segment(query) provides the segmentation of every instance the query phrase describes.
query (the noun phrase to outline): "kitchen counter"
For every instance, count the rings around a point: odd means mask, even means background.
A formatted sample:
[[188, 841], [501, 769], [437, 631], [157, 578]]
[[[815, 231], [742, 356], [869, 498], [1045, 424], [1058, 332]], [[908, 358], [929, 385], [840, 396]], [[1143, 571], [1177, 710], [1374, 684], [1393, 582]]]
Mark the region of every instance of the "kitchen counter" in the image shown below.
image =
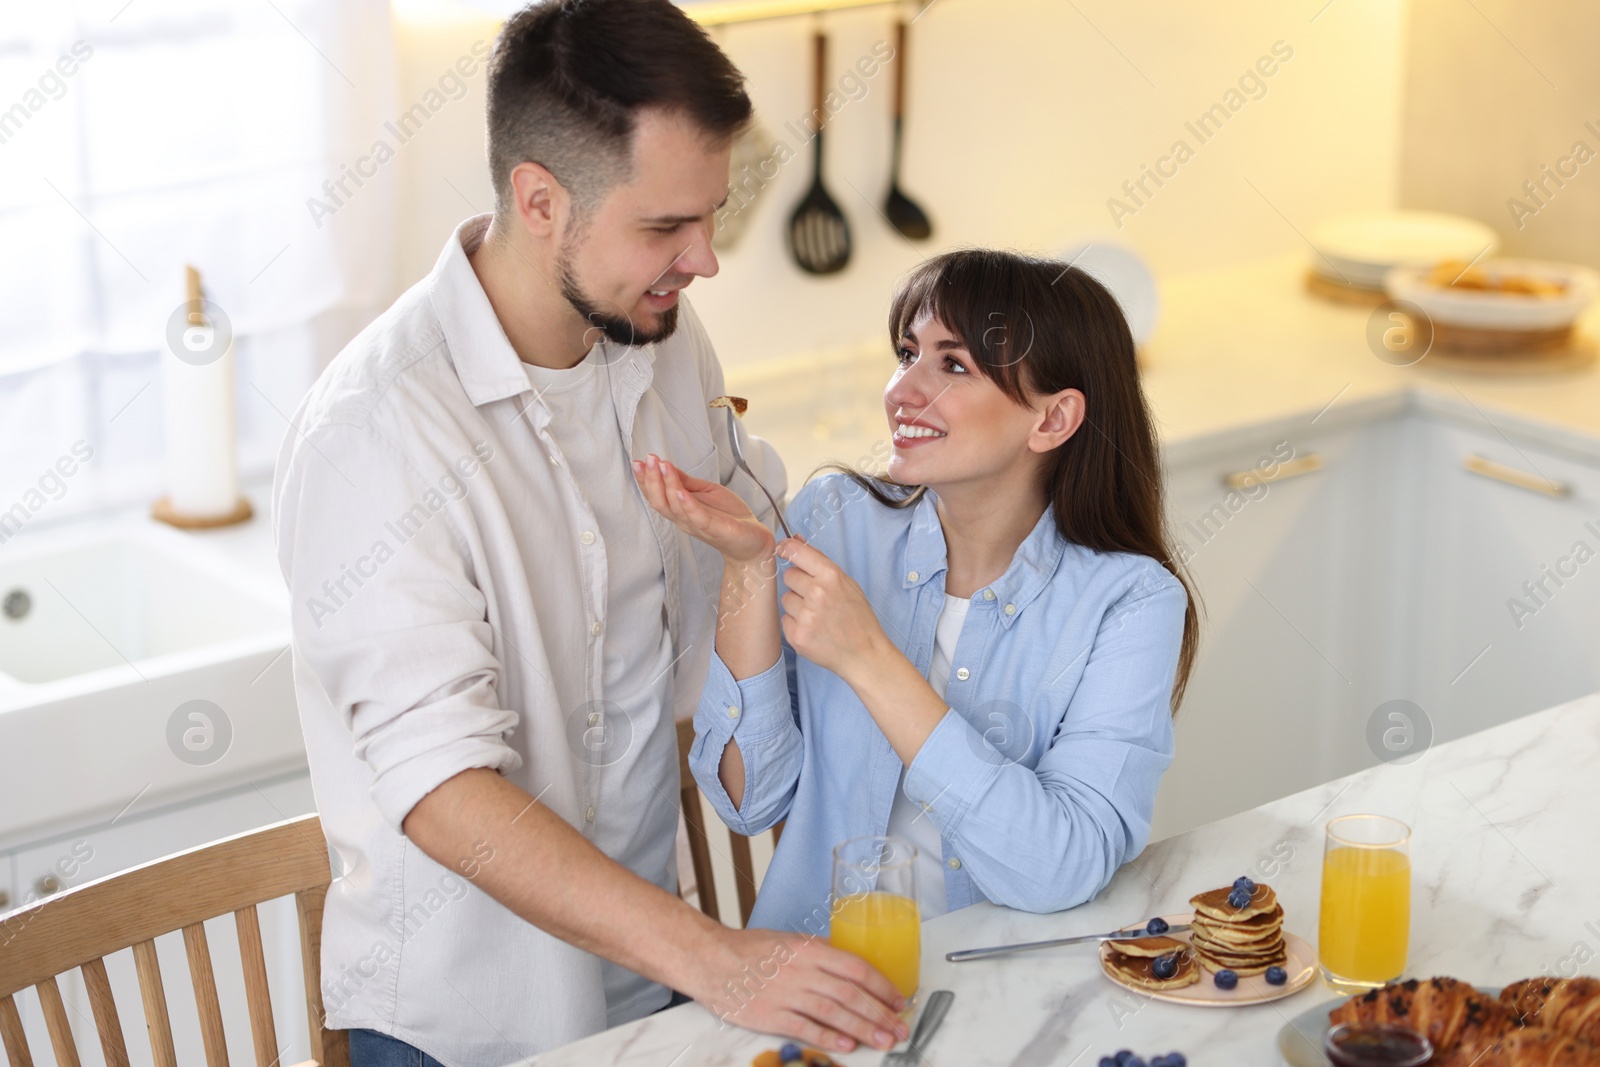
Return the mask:
[[[1305, 256], [1294, 254], [1162, 283], [1159, 325], [1140, 355], [1145, 389], [1164, 447], [1179, 451], [1207, 438], [1313, 416], [1332, 418], [1351, 408], [1397, 410], [1410, 403], [1451, 410], [1491, 426], [1510, 429], [1590, 459], [1600, 457], [1600, 366], [1555, 374], [1485, 375], [1433, 370], [1426, 358], [1414, 367], [1393, 367], [1378, 360], [1367, 347], [1364, 332], [1370, 311], [1315, 298], [1304, 291]], [[723, 354], [727, 389], [752, 400], [747, 426], [773, 443], [786, 463], [791, 494], [817, 465], [833, 459], [865, 464], [890, 454], [881, 394], [894, 366], [886, 339], [826, 353], [805, 353], [742, 367]], [[253, 576], [281, 584], [270, 524], [271, 476], [262, 474], [241, 485], [254, 507], [254, 518], [239, 526], [189, 533], [199, 542], [235, 560]], [[47, 517], [30, 525], [16, 541], [92, 526], [150, 523], [146, 504], [52, 522]], [[1581, 322], [1589, 336], [1600, 336], [1599, 302]]]
[[[1411, 367], [1395, 367], [1376, 358], [1365, 339], [1371, 309], [1329, 302], [1305, 292], [1306, 254], [1297, 253], [1161, 283], [1159, 324], [1140, 354], [1145, 389], [1163, 445], [1173, 453], [1242, 428], [1317, 419], [1321, 427], [1350, 410], [1422, 405], [1590, 458], [1600, 455], [1600, 364], [1574, 371], [1504, 375], [1436, 369], [1427, 356]], [[881, 394], [894, 366], [886, 338], [856, 348], [823, 354], [803, 354], [750, 367], [727, 366], [728, 391], [750, 398], [749, 427], [774, 442], [787, 464], [791, 492], [823, 461], [882, 462], [890, 454]], [[1580, 331], [1600, 337], [1599, 302], [1580, 321]]]
[[[1273, 1003], [1225, 1011], [1155, 1002], [1113, 984], [1100, 973], [1093, 947], [1079, 946], [956, 965], [942, 959], [952, 949], [1100, 932], [1154, 915], [1186, 910], [1189, 896], [1247, 874], [1274, 887], [1285, 910], [1285, 927], [1316, 945], [1323, 826], [1332, 816], [1375, 811], [1400, 818], [1413, 828], [1413, 912], [1408, 973], [1414, 976], [1449, 975], [1480, 984], [1499, 985], [1528, 975], [1594, 970], [1587, 962], [1600, 948], [1600, 903], [1593, 890], [1600, 863], [1587, 845], [1600, 801], [1600, 693], [1435, 747], [1412, 764], [1378, 766], [1153, 844], [1133, 862], [1122, 867], [1098, 899], [1068, 912], [1039, 916], [981, 904], [925, 923], [922, 988], [955, 990], [953, 1011], [928, 1052], [928, 1062], [944, 1067], [1086, 1065], [1125, 1046], [1146, 1057], [1179, 1049], [1192, 1064], [1276, 1064], [1276, 1033], [1291, 1017], [1338, 996], [1319, 979], [1293, 996]], [[631, 1067], [741, 1067], [778, 1040], [726, 1026], [699, 1005], [689, 1003], [532, 1059], [540, 1067], [605, 1063]], [[837, 1059], [848, 1065], [878, 1065], [883, 1053], [866, 1049]]]

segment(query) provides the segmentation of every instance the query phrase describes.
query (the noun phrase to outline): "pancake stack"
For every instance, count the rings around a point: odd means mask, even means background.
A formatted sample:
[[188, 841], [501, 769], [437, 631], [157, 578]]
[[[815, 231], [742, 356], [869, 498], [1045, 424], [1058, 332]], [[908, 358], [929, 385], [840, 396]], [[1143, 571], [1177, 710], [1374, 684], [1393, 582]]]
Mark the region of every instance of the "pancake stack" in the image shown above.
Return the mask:
[[1200, 964], [1210, 971], [1231, 970], [1240, 977], [1263, 974], [1269, 967], [1283, 965], [1287, 959], [1286, 943], [1282, 931], [1283, 910], [1270, 886], [1255, 884], [1250, 887], [1249, 900], [1241, 907], [1228, 900], [1235, 887], [1225, 887], [1204, 892], [1191, 898], [1189, 903], [1195, 908], [1190, 943]]
[[[1142, 938], [1105, 942], [1111, 948], [1105, 964], [1120, 978], [1137, 989], [1164, 990], [1186, 986], [1199, 981], [1200, 972], [1189, 946], [1179, 939], [1163, 936], [1152, 936]], [[1154, 969], [1157, 957], [1175, 957], [1176, 971], [1168, 978], [1158, 977]]]

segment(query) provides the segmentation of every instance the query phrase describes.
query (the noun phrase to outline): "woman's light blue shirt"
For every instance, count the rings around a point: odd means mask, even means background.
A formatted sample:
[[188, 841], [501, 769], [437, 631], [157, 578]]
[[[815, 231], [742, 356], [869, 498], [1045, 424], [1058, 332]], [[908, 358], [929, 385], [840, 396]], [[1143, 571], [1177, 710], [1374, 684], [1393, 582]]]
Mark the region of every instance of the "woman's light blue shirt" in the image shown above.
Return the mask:
[[[1034, 912], [1061, 911], [1092, 899], [1147, 842], [1157, 786], [1174, 753], [1170, 702], [1187, 599], [1182, 585], [1154, 559], [1136, 554], [1094, 552], [1061, 538], [1049, 507], [998, 580], [975, 593], [955, 651], [945, 698], [949, 708], [904, 775], [906, 792], [939, 827], [947, 905], [953, 910], [982, 900]], [[762, 673], [737, 683], [715, 652], [697, 712], [690, 769], [724, 821], [737, 832], [753, 836], [787, 820], [756, 902], [751, 926], [827, 933], [833, 847], [847, 838], [885, 833], [903, 765], [855, 693], [839, 676], [802, 658], [784, 640], [780, 660]], [[946, 545], [931, 491], [907, 510], [884, 507], [843, 474], [828, 474], [805, 484], [786, 512], [790, 527], [843, 568], [862, 588], [889, 638], [926, 677], [945, 591]], [[717, 775], [720, 756], [729, 739], [737, 740], [746, 771], [745, 795], [736, 811]]]

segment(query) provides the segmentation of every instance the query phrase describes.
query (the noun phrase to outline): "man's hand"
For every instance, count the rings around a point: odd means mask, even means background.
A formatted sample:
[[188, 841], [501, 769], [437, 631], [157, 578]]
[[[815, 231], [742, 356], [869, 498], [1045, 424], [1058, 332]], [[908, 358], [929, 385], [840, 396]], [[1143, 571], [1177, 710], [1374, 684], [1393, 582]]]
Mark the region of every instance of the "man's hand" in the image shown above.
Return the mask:
[[491, 769], [477, 768], [456, 774], [424, 797], [404, 819], [403, 832], [437, 863], [465, 874], [474, 884], [527, 921], [558, 938], [688, 994], [729, 1023], [849, 1051], [859, 1040], [886, 1048], [907, 1029], [895, 1014], [901, 999], [891, 982], [859, 958], [806, 935], [731, 930], [608, 858], [553, 811]]
[[860, 1043], [886, 1049], [907, 1036], [907, 1024], [897, 1015], [905, 1000], [891, 982], [859, 956], [835, 948], [815, 936], [767, 930], [726, 930], [713, 950], [700, 958], [700, 965], [681, 988], [724, 1022], [766, 1033], [795, 1038], [815, 1047], [851, 1051]]

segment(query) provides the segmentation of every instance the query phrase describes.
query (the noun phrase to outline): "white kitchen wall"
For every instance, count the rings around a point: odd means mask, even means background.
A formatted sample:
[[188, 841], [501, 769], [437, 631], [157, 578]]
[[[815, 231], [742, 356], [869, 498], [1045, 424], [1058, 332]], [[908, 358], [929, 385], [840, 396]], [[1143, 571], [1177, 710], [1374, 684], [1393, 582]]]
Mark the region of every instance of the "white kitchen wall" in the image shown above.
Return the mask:
[[1416, 0], [1412, 7], [1406, 67], [1404, 138], [1402, 154], [1402, 204], [1460, 213], [1494, 226], [1502, 234], [1504, 254], [1577, 261], [1600, 267], [1600, 124], [1600, 68], [1593, 62], [1593, 44], [1600, 35], [1600, 7], [1577, 0], [1559, 0], [1539, 5], [1537, 18], [1524, 18], [1525, 8], [1507, 0], [1482, 0], [1478, 13], [1466, 18], [1454, 0]]
[[[887, 182], [892, 69], [883, 69], [836, 115], [826, 136], [828, 186], [850, 219], [857, 249], [848, 269], [825, 280], [805, 275], [786, 258], [784, 221], [811, 181], [810, 152], [784, 125], [805, 115], [810, 105], [810, 17], [732, 26], [716, 31], [727, 52], [748, 76], [759, 117], [797, 153], [756, 200], [743, 242], [722, 257], [722, 274], [695, 282], [690, 292], [728, 367], [790, 354], [856, 345], [878, 337], [895, 277], [927, 255], [952, 245], [987, 244], [1050, 252], [1080, 240], [1111, 237], [1138, 249], [1162, 277], [1195, 273], [1301, 247], [1300, 233], [1326, 214], [1397, 204], [1402, 62], [1407, 11], [1403, 0], [1246, 0], [1225, 5], [1097, 0], [936, 0], [911, 28], [909, 108], [903, 186], [935, 219], [935, 238], [916, 246], [892, 232], [878, 213]], [[426, 273], [456, 221], [491, 204], [482, 143], [483, 74], [469, 79], [469, 94], [438, 112], [401, 154], [401, 277], [407, 285]], [[492, 41], [496, 21], [457, 0], [396, 0], [403, 102], [413, 102], [479, 40]], [[892, 33], [892, 7], [828, 15], [832, 80]], [[1193, 152], [1158, 189], [1148, 178], [1137, 202], [1121, 189], [1170, 153], [1179, 139]], [[1185, 127], [1216, 103], [1237, 108], [1204, 142]], [[1293, 58], [1263, 64], [1273, 74], [1230, 89], [1281, 41]], [[1132, 210], [1115, 221], [1106, 201], [1114, 196]]]

